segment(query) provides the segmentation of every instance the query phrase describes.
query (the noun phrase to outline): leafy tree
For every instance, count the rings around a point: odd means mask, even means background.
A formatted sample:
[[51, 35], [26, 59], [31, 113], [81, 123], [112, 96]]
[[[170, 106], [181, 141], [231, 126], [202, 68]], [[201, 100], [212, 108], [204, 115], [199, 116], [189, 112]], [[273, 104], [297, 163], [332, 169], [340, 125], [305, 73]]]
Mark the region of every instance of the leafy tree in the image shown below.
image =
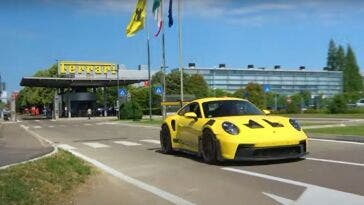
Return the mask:
[[258, 107], [262, 109], [265, 109], [266, 107], [266, 100], [265, 93], [264, 93], [262, 85], [261, 85], [254, 83], [250, 83], [244, 88], [246, 89], [238, 89], [238, 90], [234, 92], [233, 96], [235, 97], [244, 98], [255, 104]]
[[121, 103], [120, 110], [120, 119], [129, 119], [138, 120], [142, 119], [143, 114], [141, 108], [137, 102], [133, 100], [126, 102], [122, 104]]
[[362, 78], [359, 71], [360, 70], [356, 60], [355, 54], [350, 45], [349, 45], [347, 49], [347, 53], [345, 59], [345, 65], [343, 73], [344, 92], [351, 92], [360, 91], [363, 89], [363, 85]]
[[307, 107], [308, 106], [310, 105], [311, 99], [311, 92], [309, 90], [305, 90], [301, 92], [300, 93], [301, 98], [302, 96], [303, 105]]
[[287, 104], [287, 113], [299, 113], [301, 111], [302, 97], [300, 94], [296, 94], [289, 97], [291, 98], [291, 102]]
[[206, 96], [213, 97], [220, 97], [231, 96], [231, 93], [228, 92], [222, 89], [217, 88], [215, 89], [209, 89], [208, 91], [208, 95]]
[[329, 43], [329, 46], [327, 56], [327, 67], [329, 71], [333, 71], [337, 70], [337, 54], [338, 50], [336, 45], [333, 39], [331, 39]]
[[335, 95], [330, 102], [328, 106], [328, 109], [330, 113], [335, 114], [339, 113], [343, 113], [347, 112], [348, 108], [347, 106], [347, 102], [344, 97], [343, 95]]
[[202, 75], [197, 74], [193, 74], [187, 78], [186, 81], [186, 87], [185, 89], [187, 94], [191, 94], [195, 95], [196, 98], [202, 98], [207, 96], [208, 94], [208, 86]]

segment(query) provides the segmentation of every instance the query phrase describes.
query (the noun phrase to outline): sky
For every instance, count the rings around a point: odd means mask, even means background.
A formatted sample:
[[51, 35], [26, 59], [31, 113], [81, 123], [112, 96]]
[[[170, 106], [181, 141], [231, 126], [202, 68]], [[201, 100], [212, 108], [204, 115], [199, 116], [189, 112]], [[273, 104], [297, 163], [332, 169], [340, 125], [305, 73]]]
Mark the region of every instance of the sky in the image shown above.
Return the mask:
[[[350, 44], [356, 54], [357, 60], [362, 72], [364, 71], [364, 1], [346, 0], [334, 0], [330, 1], [320, 0], [254, 0], [181, 0], [182, 55], [184, 66], [193, 61], [199, 67], [213, 67], [224, 62], [228, 67], [241, 68], [253, 63], [257, 67], [271, 68], [275, 65], [280, 65], [284, 68], [297, 68], [303, 65], [308, 69], [321, 70], [326, 64], [327, 50], [330, 39], [345, 47]], [[0, 73], [7, 86], [8, 91], [20, 90], [21, 77], [33, 75], [37, 70], [48, 68], [59, 60], [102, 61], [123, 64], [129, 69], [136, 69], [139, 64], [147, 64], [147, 29], [150, 33], [151, 63], [153, 69], [158, 69], [162, 63], [161, 37], [153, 37], [153, 33], [157, 31], [157, 25], [152, 15], [151, 8], [153, 0], [148, 0], [148, 26], [129, 39], [125, 36], [125, 30], [136, 4], [136, 0], [1, 0], [0, 13]], [[174, 24], [171, 28], [165, 27], [166, 45], [166, 59], [169, 69], [178, 67], [177, 0], [173, 0], [173, 12]], [[165, 15], [167, 11], [169, 0], [164, 0]]]

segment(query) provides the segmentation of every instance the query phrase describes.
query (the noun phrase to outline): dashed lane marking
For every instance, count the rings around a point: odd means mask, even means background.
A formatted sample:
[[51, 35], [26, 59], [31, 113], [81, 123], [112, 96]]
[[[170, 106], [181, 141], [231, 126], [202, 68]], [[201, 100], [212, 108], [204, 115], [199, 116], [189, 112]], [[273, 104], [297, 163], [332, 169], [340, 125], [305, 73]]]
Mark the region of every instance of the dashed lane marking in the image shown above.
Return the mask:
[[86, 123], [82, 125], [86, 126], [91, 126], [93, 124]]
[[106, 148], [110, 146], [101, 143], [95, 142], [90, 142], [88, 143], [83, 143], [83, 144], [93, 148]]
[[305, 187], [305, 190], [298, 199], [294, 200], [288, 199], [274, 194], [263, 192], [262, 193], [267, 196], [280, 203], [285, 205], [292, 204], [343, 204], [362, 205], [364, 202], [364, 197], [359, 195], [354, 194], [327, 188], [316, 185], [309, 184], [304, 182], [296, 181], [273, 176], [239, 169], [227, 167], [222, 168], [222, 170], [243, 174], [251, 176], [279, 182], [298, 186]]
[[33, 126], [34, 129], [41, 129], [43, 127], [39, 126]]
[[144, 140], [139, 140], [142, 142], [146, 142], [156, 144], [160, 144], [160, 140], [146, 139]]
[[50, 128], [51, 128], [55, 127], [52, 125], [47, 126]]
[[141, 145], [141, 144], [133, 142], [127, 141], [113, 141], [115, 142], [113, 143], [120, 144], [127, 146], [136, 146]]
[[360, 142], [347, 141], [339, 140], [335, 140], [323, 139], [309, 138], [310, 141], [314, 141], [327, 142], [336, 143], [351, 144], [360, 145], [364, 145], [364, 143]]
[[350, 162], [343, 161], [333, 160], [325, 159], [315, 158], [307, 157], [304, 159], [308, 160], [317, 161], [323, 162], [334, 163], [347, 165], [358, 166], [364, 167], [364, 164], [360, 163]]

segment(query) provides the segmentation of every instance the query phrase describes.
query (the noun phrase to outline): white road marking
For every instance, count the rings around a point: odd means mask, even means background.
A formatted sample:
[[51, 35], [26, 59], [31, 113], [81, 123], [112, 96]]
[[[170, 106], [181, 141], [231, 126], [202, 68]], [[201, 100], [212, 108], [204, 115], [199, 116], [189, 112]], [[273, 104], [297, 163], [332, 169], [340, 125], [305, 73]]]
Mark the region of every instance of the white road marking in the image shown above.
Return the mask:
[[39, 122], [41, 120], [35, 120], [35, 122]]
[[360, 142], [345, 141], [339, 140], [335, 140], [323, 139], [319, 139], [309, 138], [310, 141], [314, 141], [329, 142], [336, 143], [351, 144], [360, 145], [364, 145], [364, 143]]
[[161, 129], [158, 125], [158, 127], [156, 126], [151, 126], [139, 125], [128, 123], [118, 123], [119, 125], [133, 127], [143, 128], [156, 129], [160, 130]]
[[264, 192], [262, 193], [282, 204], [343, 204], [360, 205], [364, 204], [364, 197], [359, 195], [354, 194], [340, 191], [314, 185], [302, 182], [292, 180], [259, 173], [242, 170], [228, 167], [220, 168], [223, 170], [229, 171], [270, 180], [293, 185], [299, 186], [306, 187], [305, 191], [303, 193], [296, 201], [272, 194], [266, 193]]
[[34, 129], [39, 129], [43, 127], [40, 126], [33, 126]]
[[47, 126], [50, 128], [51, 128], [55, 127], [52, 125]]
[[87, 126], [91, 126], [93, 124], [86, 123], [83, 125]]
[[71, 150], [78, 149], [74, 147], [67, 144], [61, 144], [56, 146], [65, 150]]
[[325, 128], [340, 127], [346, 127], [346, 125], [341, 123], [342, 124], [334, 124], [324, 125], [320, 125], [304, 126], [301, 128], [305, 129], [316, 129]]
[[114, 141], [114, 143], [119, 144], [121, 144], [127, 146], [134, 146], [141, 145], [141, 144], [133, 142], [127, 141]]
[[131, 184], [144, 190], [154, 194], [174, 204], [185, 205], [193, 205], [193, 203], [175, 195], [163, 190], [151, 185], [145, 183], [139, 180], [126, 175], [98, 161], [73, 150], [67, 150], [76, 156], [92, 164], [106, 172], [118, 178], [123, 181]]
[[115, 122], [98, 122], [100, 123], [96, 123], [96, 125], [116, 125], [120, 123]]
[[160, 140], [146, 139], [144, 140], [139, 140], [142, 142], [146, 142], [156, 144], [160, 144]]
[[359, 166], [364, 167], [364, 164], [360, 163], [351, 162], [341, 161], [333, 160], [325, 159], [315, 158], [307, 157], [304, 159], [308, 160], [319, 161], [324, 162], [335, 163], [349, 165], [355, 166]]
[[101, 143], [95, 142], [91, 142], [87, 143], [82, 143], [93, 148], [105, 148], [110, 146]]

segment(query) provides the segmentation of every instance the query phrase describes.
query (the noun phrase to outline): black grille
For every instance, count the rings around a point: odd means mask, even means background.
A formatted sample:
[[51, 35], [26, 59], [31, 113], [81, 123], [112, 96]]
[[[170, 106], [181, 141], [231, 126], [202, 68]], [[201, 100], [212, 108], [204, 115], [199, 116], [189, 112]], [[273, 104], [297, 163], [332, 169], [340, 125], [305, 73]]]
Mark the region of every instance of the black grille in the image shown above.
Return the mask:
[[300, 145], [289, 146], [275, 147], [265, 148], [261, 148], [247, 147], [244, 145], [239, 145], [236, 152], [235, 157], [235, 159], [248, 160], [252, 160], [250, 159], [257, 160], [272, 159], [276, 159], [293, 158], [301, 156], [305, 154], [305, 148], [303, 144], [298, 144]]

